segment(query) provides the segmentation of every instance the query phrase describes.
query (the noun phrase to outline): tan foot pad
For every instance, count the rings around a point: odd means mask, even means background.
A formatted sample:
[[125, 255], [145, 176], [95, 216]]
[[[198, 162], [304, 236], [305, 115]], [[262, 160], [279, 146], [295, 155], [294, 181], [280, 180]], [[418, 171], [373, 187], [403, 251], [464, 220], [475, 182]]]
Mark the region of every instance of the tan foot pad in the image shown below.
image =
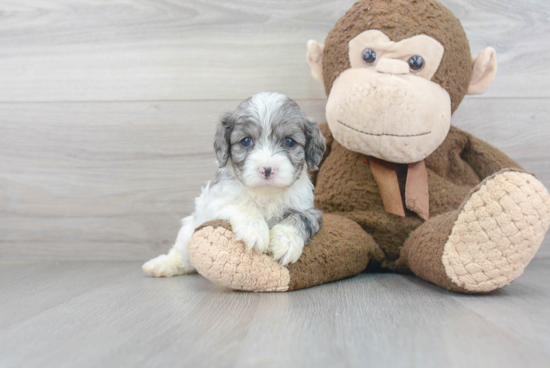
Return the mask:
[[213, 225], [199, 228], [191, 238], [188, 245], [191, 262], [200, 274], [215, 283], [237, 290], [275, 292], [283, 292], [289, 290], [290, 276], [288, 269], [282, 266], [265, 254], [259, 254], [253, 251], [247, 251], [243, 243], [235, 239], [233, 232], [222, 226]]
[[463, 206], [444, 249], [442, 259], [446, 274], [454, 283], [470, 292], [488, 292], [507, 285], [523, 273], [524, 269], [534, 256], [541, 244], [550, 222], [550, 197], [547, 190], [534, 176], [522, 172], [508, 171], [489, 178], [471, 197]]

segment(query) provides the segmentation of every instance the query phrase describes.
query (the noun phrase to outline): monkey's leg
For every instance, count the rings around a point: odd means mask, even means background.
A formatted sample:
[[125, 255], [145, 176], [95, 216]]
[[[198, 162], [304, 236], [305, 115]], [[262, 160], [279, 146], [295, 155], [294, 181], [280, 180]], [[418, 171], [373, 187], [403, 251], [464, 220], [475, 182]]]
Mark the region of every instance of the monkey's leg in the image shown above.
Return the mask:
[[357, 223], [336, 215], [326, 214], [323, 217], [323, 227], [311, 240], [310, 244], [305, 246], [302, 254], [298, 261], [283, 267], [270, 256], [247, 251], [242, 241], [236, 241], [230, 226], [227, 222], [217, 221], [207, 223], [199, 227], [189, 242], [189, 253], [191, 261], [199, 273], [213, 282], [233, 289], [266, 292], [295, 290], [309, 287], [354, 276], [365, 270], [372, 255], [380, 256], [381, 252], [370, 235], [365, 232]]
[[484, 293], [506, 286], [520, 276], [539, 248], [550, 223], [550, 196], [545, 187], [533, 176], [524, 172], [511, 170], [505, 170], [489, 177], [474, 189], [458, 210], [441, 215], [429, 220], [412, 233], [405, 243], [399, 263], [406, 264], [418, 277], [454, 291], [470, 293]]

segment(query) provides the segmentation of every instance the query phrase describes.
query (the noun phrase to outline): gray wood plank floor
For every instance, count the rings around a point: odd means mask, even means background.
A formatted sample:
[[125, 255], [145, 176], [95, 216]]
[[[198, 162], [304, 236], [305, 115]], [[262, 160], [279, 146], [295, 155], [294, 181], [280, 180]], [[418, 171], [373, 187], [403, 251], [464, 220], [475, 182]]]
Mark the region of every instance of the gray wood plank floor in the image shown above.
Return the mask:
[[511, 285], [488, 295], [477, 296], [454, 294], [424, 282], [416, 277], [391, 274], [363, 274], [354, 278], [291, 293], [269, 294], [237, 292], [214, 285], [199, 275], [182, 276], [169, 279], [154, 279], [143, 275], [137, 262], [84, 262], [80, 261], [0, 262], [0, 367], [127, 367], [131, 366], [222, 367], [438, 367], [547, 367], [550, 354], [550, 258], [535, 259], [523, 275]]

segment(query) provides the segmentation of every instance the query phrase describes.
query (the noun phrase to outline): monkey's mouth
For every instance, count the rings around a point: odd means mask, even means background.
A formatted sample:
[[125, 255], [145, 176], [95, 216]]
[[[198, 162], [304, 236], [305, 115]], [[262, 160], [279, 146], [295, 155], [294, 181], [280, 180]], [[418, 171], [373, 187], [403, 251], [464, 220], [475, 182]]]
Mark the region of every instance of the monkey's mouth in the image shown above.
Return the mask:
[[414, 137], [427, 135], [432, 133], [430, 131], [417, 134], [401, 135], [397, 134], [385, 133], [371, 133], [362, 131], [352, 127], [344, 123], [339, 120], [337, 120], [337, 122], [346, 127], [362, 134], [373, 136], [384, 136], [401, 137], [405, 137], [403, 138], [410, 137]]

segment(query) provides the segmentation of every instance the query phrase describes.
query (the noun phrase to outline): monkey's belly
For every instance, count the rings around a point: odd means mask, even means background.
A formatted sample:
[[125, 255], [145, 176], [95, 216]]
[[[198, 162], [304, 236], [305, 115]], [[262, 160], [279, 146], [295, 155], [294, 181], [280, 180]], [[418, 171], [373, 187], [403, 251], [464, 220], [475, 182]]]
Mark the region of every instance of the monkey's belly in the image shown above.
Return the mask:
[[[424, 223], [415, 212], [405, 210], [405, 218], [385, 212], [376, 182], [368, 164], [368, 158], [364, 155], [352, 152], [335, 143], [330, 154], [319, 171], [315, 193], [315, 203], [316, 207], [326, 213], [334, 213], [355, 221], [367, 232], [371, 235], [386, 255], [386, 259], [379, 266], [383, 269], [392, 270], [394, 263], [399, 257], [400, 249], [410, 233]], [[430, 188], [430, 209], [431, 217], [457, 209], [473, 187], [457, 185], [445, 179], [428, 169], [428, 180]], [[407, 170], [406, 165], [397, 165], [397, 173], [403, 201]]]

